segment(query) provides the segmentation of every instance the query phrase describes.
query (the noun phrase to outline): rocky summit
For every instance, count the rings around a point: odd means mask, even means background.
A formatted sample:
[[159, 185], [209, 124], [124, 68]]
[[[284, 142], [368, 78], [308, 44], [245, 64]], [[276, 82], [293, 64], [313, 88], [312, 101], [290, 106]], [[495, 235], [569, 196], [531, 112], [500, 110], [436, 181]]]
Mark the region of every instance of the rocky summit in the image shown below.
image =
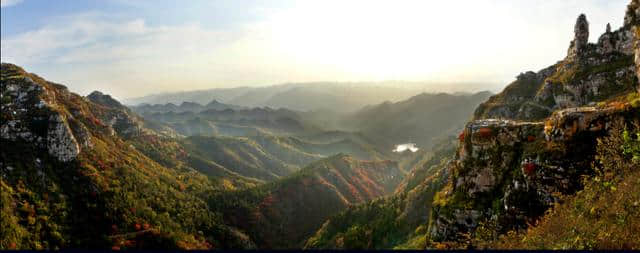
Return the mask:
[[[640, 0], [631, 0], [625, 11], [622, 27], [594, 27], [587, 14], [579, 14], [574, 26], [565, 28], [573, 36], [564, 58], [541, 70], [522, 72], [499, 93], [428, 93], [421, 89], [337, 83], [286, 84], [266, 87], [241, 87], [161, 94], [130, 100], [155, 104], [128, 105], [99, 90], [82, 96], [11, 63], [0, 64], [0, 222], [0, 250], [44, 250], [77, 249], [87, 250], [375, 249], [640, 249]], [[131, 37], [154, 34], [153, 25], [134, 23]], [[395, 152], [393, 147], [411, 145], [411, 152]], [[3, 54], [13, 47], [3, 36]], [[206, 43], [189, 43], [189, 52]], [[191, 29], [189, 33], [200, 34], [201, 29]]]
[[61, 104], [66, 103], [71, 95], [66, 88], [54, 83], [47, 82], [37, 76], [29, 74], [17, 66], [3, 63], [1, 67], [3, 80], [2, 85], [3, 116], [4, 121], [1, 130], [1, 138], [12, 140], [26, 140], [44, 148], [53, 156], [62, 161], [70, 161], [78, 155], [82, 148], [91, 146], [90, 136], [85, 126], [74, 118], [73, 114], [79, 111], [71, 111], [61, 110]]
[[447, 166], [452, 176], [434, 203], [428, 237], [435, 241], [461, 240], [464, 234], [475, 231], [480, 225], [492, 224], [494, 230], [504, 233], [516, 229], [525, 229], [557, 202], [560, 195], [574, 194], [583, 187], [581, 177], [594, 174], [591, 165], [596, 158], [597, 139], [613, 134], [612, 126], [617, 122], [626, 125], [637, 125], [640, 121], [640, 109], [637, 101], [629, 101], [624, 97], [640, 89], [637, 76], [638, 41], [638, 1], [632, 1], [627, 10], [624, 26], [612, 33], [609, 28], [600, 37], [597, 44], [588, 44], [589, 24], [584, 13], [578, 17], [574, 30], [575, 36], [568, 51], [567, 57], [556, 64], [536, 73], [530, 72], [522, 74], [501, 93], [492, 97], [476, 109], [475, 119], [469, 123], [459, 137], [460, 143], [456, 156]]
[[[450, 249], [454, 248], [546, 249], [637, 248], [638, 219], [640, 214], [635, 208], [640, 192], [637, 182], [639, 163], [634, 161], [630, 150], [633, 134], [640, 125], [640, 104], [638, 74], [638, 35], [640, 2], [633, 0], [628, 6], [623, 27], [613, 31], [609, 24], [595, 44], [589, 42], [590, 26], [586, 15], [582, 14], [577, 18], [567, 56], [555, 64], [537, 72], [528, 71], [521, 74], [501, 92], [491, 97], [477, 108], [473, 118], [456, 137], [457, 146], [449, 155], [437, 156], [425, 163], [425, 167], [411, 171], [407, 180], [394, 197], [352, 208], [329, 220], [307, 243], [308, 248], [341, 248]], [[408, 210], [420, 210], [427, 218], [409, 218], [403, 215]]]
[[590, 105], [638, 89], [637, 62], [637, 44], [638, 20], [635, 13], [637, 9], [632, 2], [629, 6], [625, 19], [625, 25], [617, 30], [612, 32], [608, 30], [600, 36], [596, 44], [588, 43], [589, 35], [589, 25], [586, 15], [582, 14], [577, 19], [574, 30], [574, 39], [571, 41], [567, 56], [555, 64], [537, 72], [530, 71], [520, 74], [515, 81], [507, 86], [503, 92], [494, 96], [478, 107], [475, 113], [475, 119], [492, 118], [501, 118], [525, 120], [541, 120], [549, 116], [555, 110], [572, 107]]

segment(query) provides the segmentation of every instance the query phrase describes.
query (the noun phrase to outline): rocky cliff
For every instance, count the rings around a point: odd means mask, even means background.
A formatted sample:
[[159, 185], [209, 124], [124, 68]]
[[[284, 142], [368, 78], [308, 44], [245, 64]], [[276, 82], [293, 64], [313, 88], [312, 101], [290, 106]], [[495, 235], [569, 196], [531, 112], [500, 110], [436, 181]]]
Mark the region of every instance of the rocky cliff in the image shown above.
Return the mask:
[[558, 196], [572, 194], [582, 188], [582, 176], [594, 174], [591, 164], [595, 160], [596, 139], [609, 135], [614, 122], [631, 125], [640, 123], [640, 110], [638, 100], [638, 20], [640, 8], [639, 1], [633, 0], [627, 10], [624, 27], [612, 32], [609, 25], [596, 44], [588, 44], [589, 26], [585, 15], [579, 16], [574, 30], [575, 34], [566, 58], [554, 65], [536, 73], [530, 72], [522, 74], [502, 92], [481, 105], [476, 111], [474, 120], [468, 123], [459, 137], [460, 144], [454, 161], [448, 165], [450, 180], [435, 197], [427, 237], [433, 241], [460, 241], [480, 227], [501, 233], [520, 228], [525, 228], [539, 217], [558, 200]]
[[[632, 26], [634, 31], [634, 49], [635, 55], [636, 73], [638, 78], [640, 81], [640, 1], [634, 0], [628, 7], [627, 12], [625, 16], [625, 25]], [[640, 92], [640, 86], [636, 89]]]
[[[242, 234], [223, 225], [200, 196], [203, 191], [217, 189], [219, 184], [178, 161], [180, 166], [163, 165], [140, 151], [133, 145], [148, 139], [145, 143], [162, 151], [171, 150], [172, 142], [159, 138], [154, 131], [142, 127], [143, 121], [109, 96], [96, 92], [85, 98], [69, 91], [65, 86], [47, 81], [12, 64], [1, 63], [0, 68], [0, 97], [2, 109], [0, 121], [0, 190], [1, 213], [0, 249], [49, 249], [72, 248], [116, 249], [153, 248], [211, 249], [211, 241], [219, 247], [249, 247]], [[162, 158], [180, 155], [173, 152], [164, 152]], [[237, 180], [228, 176], [228, 181]]]
[[599, 38], [597, 43], [593, 44], [588, 42], [589, 34], [589, 24], [586, 16], [582, 14], [578, 17], [574, 29], [574, 38], [571, 42], [566, 57], [555, 64], [537, 72], [530, 71], [519, 75], [515, 81], [507, 86], [503, 92], [492, 97], [478, 107], [475, 113], [475, 119], [499, 118], [529, 120], [541, 120], [547, 117], [555, 110], [580, 106], [591, 105], [628, 92], [640, 89], [636, 72], [638, 60], [636, 54], [639, 50], [634, 46], [637, 40], [637, 1], [633, 0], [629, 6], [625, 19], [624, 26], [613, 32], [608, 24], [605, 31]]
[[30, 142], [47, 150], [49, 154], [64, 162], [74, 159], [80, 152], [83, 147], [91, 146], [90, 135], [83, 123], [74, 118], [74, 114], [83, 108], [74, 108], [70, 111], [65, 109], [65, 105], [71, 96], [70, 92], [63, 86], [43, 80], [35, 75], [27, 73], [15, 65], [2, 63], [1, 68], [1, 74], [2, 124], [0, 132], [2, 138], [14, 141], [19, 140]]
[[[113, 135], [117, 134], [124, 137], [129, 137], [137, 135], [143, 130], [141, 119], [124, 106], [109, 96], [96, 91], [85, 98], [73, 94], [64, 86], [47, 81], [34, 74], [28, 73], [18, 66], [2, 62], [2, 83], [2, 126], [0, 130], [2, 138], [12, 140], [24, 140], [46, 148], [50, 154], [65, 162], [74, 159], [84, 149], [92, 146], [90, 130], [86, 126], [93, 126], [97, 131]], [[91, 107], [86, 105], [92, 103]]]

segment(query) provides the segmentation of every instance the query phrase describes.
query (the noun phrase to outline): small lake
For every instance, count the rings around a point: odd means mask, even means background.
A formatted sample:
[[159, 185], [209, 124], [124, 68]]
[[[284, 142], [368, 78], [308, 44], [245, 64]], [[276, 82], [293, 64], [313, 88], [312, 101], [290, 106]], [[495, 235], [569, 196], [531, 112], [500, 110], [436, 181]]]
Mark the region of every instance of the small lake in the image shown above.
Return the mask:
[[407, 150], [412, 151], [410, 152], [415, 152], [419, 150], [415, 143], [404, 143], [406, 144], [402, 144], [396, 145], [396, 148], [392, 151], [395, 152], [403, 152]]

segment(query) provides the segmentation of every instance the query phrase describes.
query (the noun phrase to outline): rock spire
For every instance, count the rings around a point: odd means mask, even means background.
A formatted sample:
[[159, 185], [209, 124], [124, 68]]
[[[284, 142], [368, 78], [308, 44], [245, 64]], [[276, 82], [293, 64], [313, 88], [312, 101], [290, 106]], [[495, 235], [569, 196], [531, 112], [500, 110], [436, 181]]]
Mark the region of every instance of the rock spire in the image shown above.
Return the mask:
[[579, 57], [584, 50], [587, 46], [589, 37], [589, 24], [586, 18], [586, 14], [580, 14], [578, 18], [574, 27], [574, 39], [571, 43], [568, 54], [568, 57], [571, 58]]

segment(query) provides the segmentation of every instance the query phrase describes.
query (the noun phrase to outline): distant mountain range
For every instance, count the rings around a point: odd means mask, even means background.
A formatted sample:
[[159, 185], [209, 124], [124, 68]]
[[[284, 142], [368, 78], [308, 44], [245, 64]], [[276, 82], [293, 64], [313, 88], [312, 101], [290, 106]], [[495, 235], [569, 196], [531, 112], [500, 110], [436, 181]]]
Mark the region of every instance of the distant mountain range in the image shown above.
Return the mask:
[[[247, 109], [220, 103], [215, 101], [205, 106], [196, 103], [184, 102], [179, 106], [169, 104], [152, 106], [148, 105], [132, 106], [133, 110], [139, 113], [148, 121], [164, 124], [179, 133], [186, 136], [200, 135], [211, 136], [253, 136], [262, 133], [302, 136], [322, 135], [323, 132], [337, 131], [359, 133], [367, 137], [368, 141], [378, 147], [390, 150], [396, 145], [407, 142], [417, 143], [420, 147], [428, 149], [433, 143], [448, 135], [454, 135], [461, 130], [464, 123], [472, 117], [473, 109], [492, 94], [486, 91], [472, 94], [459, 93], [455, 95], [443, 93], [432, 94], [423, 93], [398, 102], [386, 102], [376, 105], [370, 105], [351, 113], [338, 113], [331, 111], [321, 111], [305, 112], [286, 109], [257, 108]], [[297, 97], [287, 92], [287, 96]], [[217, 109], [212, 109], [212, 103]], [[307, 105], [315, 102], [310, 101]]]
[[[621, 29], [605, 31], [595, 43], [589, 43], [589, 24], [584, 14], [578, 17], [566, 58], [538, 72], [525, 72], [496, 96], [488, 92], [447, 94], [416, 92], [417, 89], [368, 84], [291, 84], [258, 88], [237, 88], [157, 95], [131, 100], [149, 103], [127, 107], [109, 95], [96, 91], [84, 97], [13, 64], [0, 64], [0, 204], [0, 250], [98, 249], [102, 250], [333, 249], [640, 249], [640, 180], [640, 0], [630, 0]], [[395, 144], [417, 143], [418, 151], [391, 152]]]
[[410, 142], [418, 144], [419, 147], [429, 149], [436, 141], [449, 135], [455, 135], [461, 130], [464, 123], [471, 118], [475, 107], [493, 94], [489, 92], [480, 92], [475, 94], [459, 95], [454, 95], [442, 93], [436, 94], [421, 93], [406, 100], [394, 103], [386, 102], [378, 105], [368, 106], [343, 118], [342, 123], [350, 129], [355, 129], [376, 140], [379, 146], [392, 149], [394, 145]]
[[152, 95], [137, 98], [123, 99], [124, 103], [128, 105], [153, 104], [164, 104], [171, 103], [175, 105], [187, 102], [206, 104], [214, 100], [228, 104], [249, 107], [258, 107], [285, 108], [298, 111], [328, 110], [338, 112], [352, 112], [365, 106], [377, 104], [387, 101], [393, 102], [403, 100], [422, 92], [451, 91], [451, 87], [456, 87], [457, 91], [477, 91], [483, 88], [496, 87], [494, 85], [475, 83], [458, 83], [454, 84], [390, 81], [386, 82], [337, 83], [333, 82], [313, 83], [296, 83], [259, 87], [222, 88], [206, 90], [168, 93]]
[[198, 103], [190, 102], [182, 102], [179, 106], [172, 103], [160, 104], [140, 104], [136, 106], [129, 107], [137, 113], [142, 114], [156, 113], [177, 112], [200, 112], [206, 110], [215, 110], [238, 109], [244, 109], [245, 107], [228, 104], [221, 103], [213, 99], [212, 101], [204, 105]]

